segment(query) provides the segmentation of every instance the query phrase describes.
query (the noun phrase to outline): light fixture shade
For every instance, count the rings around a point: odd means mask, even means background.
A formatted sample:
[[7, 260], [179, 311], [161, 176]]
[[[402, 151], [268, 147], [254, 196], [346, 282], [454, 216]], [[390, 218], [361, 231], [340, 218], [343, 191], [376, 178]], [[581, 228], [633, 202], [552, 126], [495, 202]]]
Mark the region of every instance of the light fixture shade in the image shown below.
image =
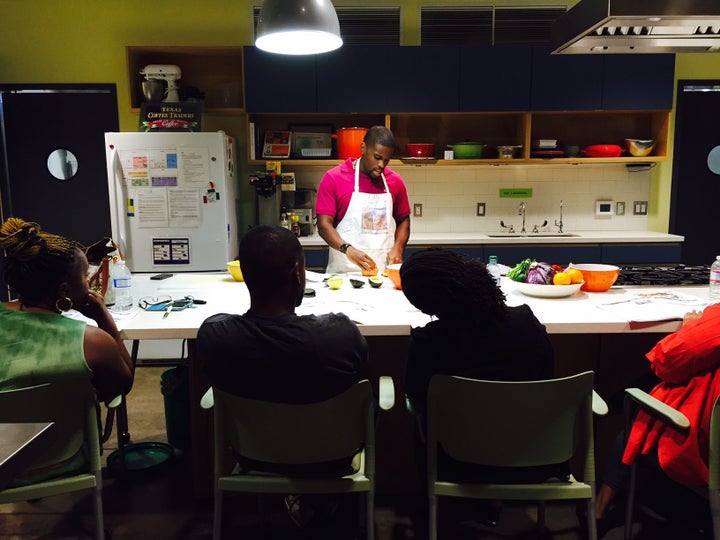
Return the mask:
[[258, 48], [273, 53], [295, 55], [306, 55], [327, 52], [339, 48], [343, 43], [340, 33], [340, 27], [337, 14], [330, 0], [265, 0], [261, 9], [257, 26], [255, 44]]

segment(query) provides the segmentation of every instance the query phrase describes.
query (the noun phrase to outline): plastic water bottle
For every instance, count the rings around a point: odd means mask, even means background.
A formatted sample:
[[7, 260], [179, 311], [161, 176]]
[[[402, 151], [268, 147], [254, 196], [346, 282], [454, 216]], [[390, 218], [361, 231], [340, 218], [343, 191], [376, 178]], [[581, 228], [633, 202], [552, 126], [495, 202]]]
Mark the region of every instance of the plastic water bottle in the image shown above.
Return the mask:
[[715, 260], [712, 264], [710, 269], [709, 290], [709, 298], [710, 302], [715, 303], [720, 302], [720, 255], [718, 255]]
[[115, 303], [113, 310], [117, 312], [126, 312], [133, 308], [132, 289], [131, 290], [132, 276], [124, 261], [120, 260], [116, 264], [112, 265], [112, 282], [115, 293]]
[[501, 283], [501, 271], [498, 265], [498, 261], [497, 256], [489, 256], [489, 261], [486, 266], [487, 270], [492, 277], [495, 281], [498, 287]]

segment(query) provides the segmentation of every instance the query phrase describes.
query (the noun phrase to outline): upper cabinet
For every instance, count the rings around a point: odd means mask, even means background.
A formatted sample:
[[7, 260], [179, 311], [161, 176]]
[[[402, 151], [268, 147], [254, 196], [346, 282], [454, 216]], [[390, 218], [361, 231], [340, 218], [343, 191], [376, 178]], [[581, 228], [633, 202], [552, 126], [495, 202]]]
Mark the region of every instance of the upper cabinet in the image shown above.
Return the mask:
[[460, 61], [457, 46], [430, 46], [424, 47], [402, 46], [344, 46], [337, 50], [317, 56], [317, 96], [318, 112], [435, 112], [458, 110], [458, 74]]
[[530, 110], [541, 111], [582, 110], [602, 110], [603, 60], [600, 56], [588, 55], [550, 55], [550, 49], [543, 47], [532, 47], [532, 54]]
[[246, 47], [244, 52], [246, 89], [245, 94], [246, 108], [247, 112], [317, 112], [317, 103], [316, 59], [314, 55], [308, 56], [291, 56], [268, 53], [254, 47]]
[[204, 111], [209, 114], [216, 113], [225, 114], [244, 111], [243, 72], [243, 47], [235, 47], [128, 46], [126, 48], [130, 102], [131, 109], [138, 110], [145, 99], [142, 92], [142, 83], [144, 77], [140, 72], [146, 65], [177, 65], [181, 71], [181, 77], [176, 83], [180, 89], [181, 99], [183, 95], [193, 95], [204, 94]]
[[476, 46], [464, 46], [459, 49], [459, 83], [458, 92], [459, 106], [457, 110], [462, 112], [501, 111], [530, 111], [530, 92], [532, 49], [526, 46], [512, 45], [487, 46], [478, 45]]
[[599, 55], [551, 55], [548, 47], [532, 47], [532, 75], [530, 109], [536, 111], [620, 110], [651, 110], [672, 109], [673, 101], [675, 56], [671, 54]]
[[603, 108], [607, 110], [672, 109], [673, 103], [675, 63], [675, 54], [651, 54], [621, 55], [611, 54], [603, 56], [604, 63], [603, 94]]

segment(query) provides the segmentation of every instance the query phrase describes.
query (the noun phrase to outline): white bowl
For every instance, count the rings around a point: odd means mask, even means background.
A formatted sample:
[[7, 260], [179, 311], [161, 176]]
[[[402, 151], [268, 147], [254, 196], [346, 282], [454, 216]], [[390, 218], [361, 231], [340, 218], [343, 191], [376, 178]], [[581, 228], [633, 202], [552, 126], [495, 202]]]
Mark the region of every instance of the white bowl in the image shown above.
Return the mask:
[[572, 295], [579, 291], [584, 282], [574, 284], [562, 285], [536, 284], [516, 282], [515, 283], [517, 290], [528, 296], [544, 298], [558, 298], [567, 297]]

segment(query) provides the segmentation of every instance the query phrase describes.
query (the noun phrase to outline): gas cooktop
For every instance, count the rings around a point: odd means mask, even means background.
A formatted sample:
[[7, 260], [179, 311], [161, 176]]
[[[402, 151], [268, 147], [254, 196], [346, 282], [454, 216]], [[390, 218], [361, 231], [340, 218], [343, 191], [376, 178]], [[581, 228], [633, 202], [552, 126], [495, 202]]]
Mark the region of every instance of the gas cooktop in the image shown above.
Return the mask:
[[710, 269], [708, 265], [691, 266], [680, 264], [671, 264], [667, 265], [648, 265], [620, 266], [621, 270], [615, 285], [660, 285], [664, 286], [687, 285], [707, 285], [709, 282], [709, 273]]

